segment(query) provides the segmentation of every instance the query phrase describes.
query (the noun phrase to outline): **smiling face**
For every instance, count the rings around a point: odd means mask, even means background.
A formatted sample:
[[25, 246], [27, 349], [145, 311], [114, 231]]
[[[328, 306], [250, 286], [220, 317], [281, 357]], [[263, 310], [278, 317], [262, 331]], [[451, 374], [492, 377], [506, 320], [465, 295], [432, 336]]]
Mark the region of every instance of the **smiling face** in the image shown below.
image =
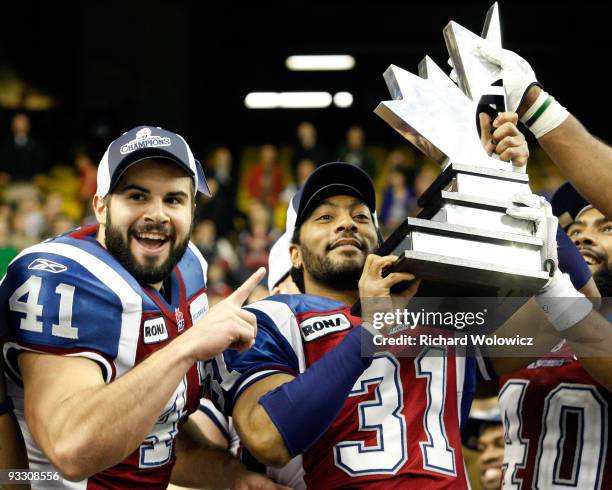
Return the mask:
[[501, 488], [502, 467], [504, 458], [504, 430], [502, 424], [493, 424], [484, 428], [479, 437], [478, 444], [478, 449], [481, 454], [478, 459], [479, 470], [482, 487], [487, 490], [493, 490]]
[[135, 164], [128, 168], [111, 194], [105, 198], [94, 196], [94, 208], [100, 227], [98, 239], [138, 282], [159, 287], [185, 252], [190, 237], [193, 213], [193, 181], [187, 173], [175, 164], [167, 161], [148, 159]]
[[612, 279], [611, 275], [612, 267], [612, 220], [608, 219], [598, 209], [592, 208], [581, 213], [576, 221], [571, 224], [567, 231], [568, 235], [575, 243], [591, 270], [602, 295], [608, 295], [611, 293]]
[[370, 211], [364, 203], [355, 197], [342, 195], [328, 198], [322, 201], [304, 221], [299, 230], [299, 244], [291, 244], [290, 249], [293, 265], [304, 270], [305, 285], [312, 281], [335, 289], [347, 291], [356, 289], [362, 271], [366, 256], [377, 247], [377, 235]]

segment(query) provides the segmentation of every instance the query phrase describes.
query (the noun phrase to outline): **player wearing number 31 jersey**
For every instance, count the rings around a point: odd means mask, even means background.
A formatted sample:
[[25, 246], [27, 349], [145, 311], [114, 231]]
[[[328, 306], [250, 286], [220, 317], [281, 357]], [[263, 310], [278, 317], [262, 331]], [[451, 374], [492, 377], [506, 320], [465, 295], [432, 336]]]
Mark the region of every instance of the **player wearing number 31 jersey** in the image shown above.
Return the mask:
[[[368, 255], [377, 245], [374, 190], [370, 178], [356, 166], [340, 163], [321, 165], [309, 178], [302, 189], [297, 211], [296, 230], [291, 248], [295, 279], [305, 294], [279, 295], [251, 304], [246, 308], [257, 316], [258, 330], [255, 347], [242, 353], [226, 352], [214, 360], [212, 391], [228, 415], [232, 415], [243, 445], [255, 459], [269, 467], [281, 468], [268, 470], [279, 482], [299, 488], [405, 488], [409, 485], [421, 485], [425, 488], [459, 488], [467, 486], [460, 441], [460, 424], [464, 414], [462, 408], [470, 403], [475, 367], [474, 359], [457, 358], [451, 350], [444, 355], [434, 349], [425, 349], [417, 357], [401, 358], [387, 352], [361, 357], [361, 336], [372, 336], [362, 326], [362, 318], [351, 315], [349, 305], [359, 297], [389, 296], [389, 288], [396, 282], [412, 278], [411, 274], [391, 274], [384, 279], [379, 272], [395, 258]], [[415, 283], [405, 295], [409, 299], [417, 289]], [[296, 481], [295, 474], [303, 474], [303, 481]]]

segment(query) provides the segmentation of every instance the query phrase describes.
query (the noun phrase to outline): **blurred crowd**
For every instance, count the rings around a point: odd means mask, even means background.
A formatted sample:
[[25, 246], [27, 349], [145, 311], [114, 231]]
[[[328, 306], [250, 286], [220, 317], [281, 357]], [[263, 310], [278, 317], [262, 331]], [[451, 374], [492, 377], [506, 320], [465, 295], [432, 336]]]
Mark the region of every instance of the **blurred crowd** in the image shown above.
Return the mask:
[[[284, 230], [285, 211], [290, 199], [317, 166], [327, 162], [340, 160], [359, 166], [371, 175], [376, 184], [379, 205], [378, 214], [384, 236], [388, 235], [406, 216], [415, 216], [419, 211], [418, 198], [439, 174], [439, 165], [429, 160], [409, 144], [391, 148], [369, 142], [363, 129], [356, 125], [338, 133], [338, 141], [323, 143], [319, 141], [316, 127], [305, 120], [297, 125], [294, 144], [279, 146], [269, 141], [257, 147], [247, 145], [235, 155], [226, 147], [213, 148], [208, 155], [200, 155], [213, 195], [212, 199], [201, 198], [197, 205], [192, 239], [209, 263], [208, 277], [209, 297], [211, 305], [223, 298], [260, 266], [267, 266], [270, 247]], [[11, 120], [10, 133], [0, 139], [0, 267], [3, 275], [9, 262], [24, 248], [46, 238], [95, 222], [91, 209], [91, 201], [96, 189], [97, 162], [101, 155], [90, 154], [85, 147], [74, 149], [72, 162], [61, 164], [48, 161], [45, 141], [39, 138], [27, 114], [18, 112]], [[533, 191], [549, 196], [564, 180], [543, 152], [532, 148], [528, 169]], [[254, 294], [253, 300], [267, 296], [267, 290], [262, 286]]]

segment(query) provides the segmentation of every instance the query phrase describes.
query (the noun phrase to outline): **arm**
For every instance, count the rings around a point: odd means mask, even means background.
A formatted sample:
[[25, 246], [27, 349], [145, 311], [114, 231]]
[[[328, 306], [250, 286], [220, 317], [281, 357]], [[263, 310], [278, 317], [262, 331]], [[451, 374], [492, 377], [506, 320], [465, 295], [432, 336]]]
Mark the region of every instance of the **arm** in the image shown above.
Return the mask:
[[[285, 374], [274, 374], [256, 382], [237, 397], [232, 415], [242, 442], [259, 461], [269, 466], [282, 467], [298, 454], [302, 454], [324, 433], [340, 412], [350, 391], [359, 377], [371, 365], [373, 350], [372, 334], [360, 326], [353, 328], [335, 348], [329, 351], [307, 369], [295, 377]], [[414, 279], [414, 275], [407, 273], [392, 273], [383, 278], [382, 271], [398, 259], [394, 256], [381, 257], [370, 254], [366, 259], [359, 285], [360, 296], [363, 300], [363, 308], [372, 310], [364, 315], [364, 319], [371, 319], [373, 308], [372, 299], [377, 298], [390, 303], [390, 288], [397, 283]], [[418, 287], [418, 280], [402, 294], [405, 301], [413, 297]], [[362, 347], [370, 354], [362, 356]]]
[[540, 138], [538, 141], [542, 147], [561, 171], [583, 196], [606, 216], [612, 216], [612, 202], [606, 189], [612, 188], [612, 148], [589, 133], [576, 118], [571, 115], [560, 126]]
[[[0, 414], [0, 468], [7, 469], [28, 468], [28, 461], [23, 439], [19, 426], [11, 409], [8, 413]], [[0, 355], [0, 404], [7, 401], [2, 357]]]
[[[24, 353], [19, 356], [19, 363], [25, 388], [25, 417], [34, 439], [56, 468], [69, 480], [79, 481], [120, 462], [137, 448], [145, 438], [182, 378], [194, 362], [182, 342], [173, 342], [167, 347], [155, 353], [135, 368], [110, 384], [105, 385], [100, 368], [90, 359], [64, 357], [44, 354]], [[150, 376], [151, 372], [163, 372], [164, 377]]]
[[276, 467], [282, 467], [290, 461], [291, 457], [282, 436], [265, 409], [259, 402], [262, 396], [280, 386], [293, 380], [293, 376], [286, 374], [275, 374], [255, 383], [242, 393], [236, 403], [232, 414], [237, 432], [241, 441], [258, 460], [269, 466]]
[[231, 488], [235, 489], [244, 488], [255, 488], [259, 490], [271, 490], [285, 488], [277, 485], [264, 475], [248, 471], [240, 462], [225, 449], [211, 442], [202, 432], [199, 424], [190, 418], [181, 429], [177, 437], [176, 452], [176, 462], [172, 471], [171, 480], [172, 484], [193, 488]]
[[[244, 349], [253, 344], [255, 317], [239, 307], [263, 276], [261, 268], [229, 297], [214, 307], [198, 323], [115, 381], [105, 386], [100, 368], [93, 361], [84, 358], [59, 356], [26, 352], [20, 355], [19, 364], [24, 384], [25, 417], [34, 439], [52, 462], [68, 479], [78, 481], [118, 463], [130, 454], [142, 443], [185, 374], [197, 360], [207, 359], [228, 347]], [[151, 373], [164, 373], [164, 376], [151, 376]]]
[[483, 59], [500, 67], [508, 100], [510, 110], [518, 112], [521, 118], [533, 132], [542, 147], [567, 178], [586, 199], [608, 216], [612, 215], [612, 202], [602, 190], [612, 187], [612, 148], [589, 133], [579, 121], [554, 101], [535, 117], [538, 108], [544, 109], [543, 102], [535, 103], [543, 91], [536, 79], [535, 74], [527, 62], [517, 54], [510, 51], [483, 44], [477, 48], [477, 55]]

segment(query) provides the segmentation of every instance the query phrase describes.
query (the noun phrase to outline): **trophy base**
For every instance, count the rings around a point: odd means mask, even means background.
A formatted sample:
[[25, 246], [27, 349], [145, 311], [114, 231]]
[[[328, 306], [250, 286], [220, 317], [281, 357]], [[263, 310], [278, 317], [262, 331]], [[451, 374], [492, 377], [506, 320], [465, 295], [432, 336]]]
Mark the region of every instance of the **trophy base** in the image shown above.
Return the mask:
[[439, 200], [442, 191], [448, 191], [487, 198], [495, 200], [512, 201], [513, 196], [518, 193], [530, 193], [528, 175], [521, 173], [458, 163], [449, 163], [434, 182], [423, 194], [418, 201], [419, 206], [426, 209], [434, 206]]
[[506, 214], [506, 209], [513, 205], [513, 201], [503, 201], [496, 199], [484, 198], [477, 196], [443, 190], [434, 203], [419, 213], [418, 218], [439, 222], [502, 232], [533, 236], [533, 227], [532, 222], [516, 219]]
[[[543, 244], [539, 238], [503, 232], [477, 229], [463, 226], [436, 222], [415, 218], [409, 218], [398, 227], [380, 249], [379, 254], [395, 254], [400, 258], [391, 270], [411, 272], [423, 280], [446, 284], [455, 286], [450, 288], [444, 288], [449, 294], [467, 296], [471, 295], [494, 296], [501, 290], [520, 290], [522, 294], [529, 295], [541, 289], [549, 279], [548, 273], [543, 270], [541, 255]], [[465, 287], [475, 288], [467, 295]], [[521, 264], [520, 268], [512, 264]]]

